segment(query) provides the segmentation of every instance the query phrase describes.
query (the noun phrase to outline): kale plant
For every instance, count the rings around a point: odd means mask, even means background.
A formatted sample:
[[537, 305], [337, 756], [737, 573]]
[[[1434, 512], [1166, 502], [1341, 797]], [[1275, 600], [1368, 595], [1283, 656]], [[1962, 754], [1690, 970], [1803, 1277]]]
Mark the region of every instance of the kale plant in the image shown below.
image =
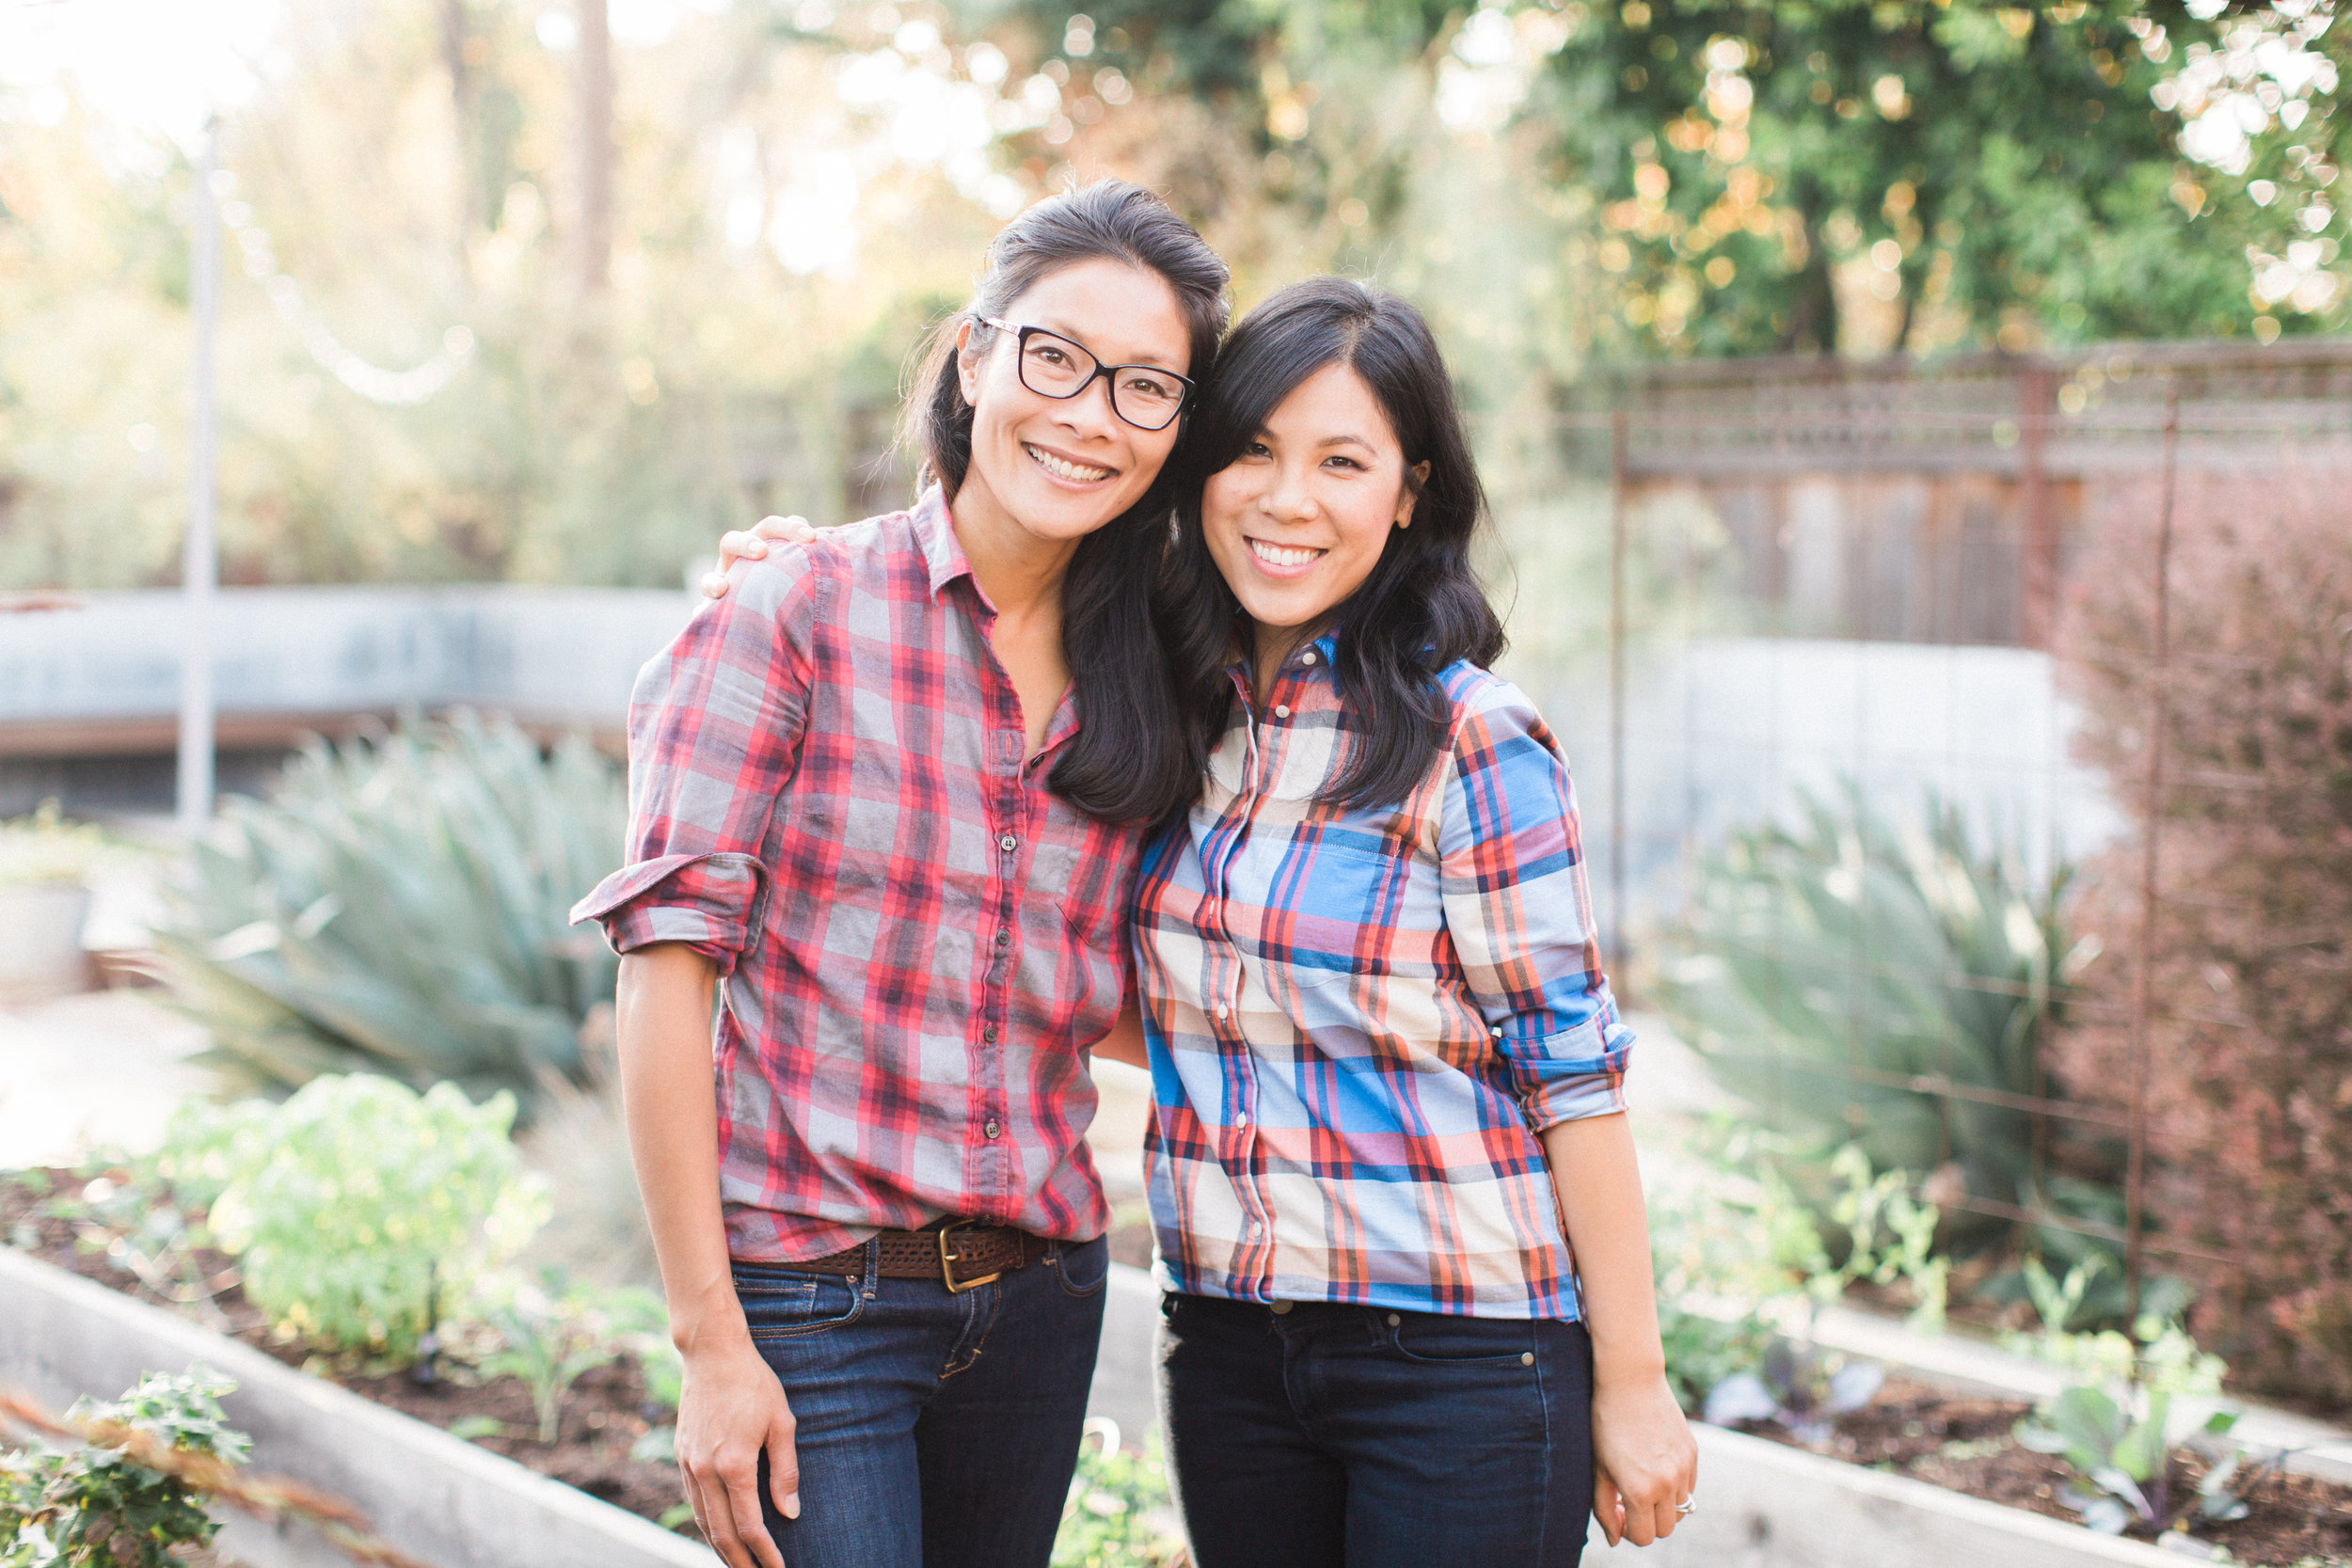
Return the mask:
[[[69, 1450], [42, 1447], [0, 1456], [0, 1568], [175, 1568], [181, 1560], [173, 1548], [209, 1544], [218, 1528], [187, 1481], [137, 1464], [117, 1449], [92, 1447]], [[182, 1376], [150, 1373], [118, 1402], [81, 1401], [71, 1414], [76, 1420], [119, 1424], [170, 1448], [233, 1465], [246, 1461], [249, 1439], [230, 1428], [217, 1401], [235, 1386], [199, 1365]]]

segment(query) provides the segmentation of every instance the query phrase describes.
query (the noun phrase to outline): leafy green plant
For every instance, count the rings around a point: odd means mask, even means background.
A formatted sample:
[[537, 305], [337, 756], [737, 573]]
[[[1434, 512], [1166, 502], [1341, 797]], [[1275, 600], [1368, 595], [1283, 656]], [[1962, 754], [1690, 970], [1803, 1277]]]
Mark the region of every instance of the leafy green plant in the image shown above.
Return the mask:
[[1186, 1559], [1175, 1519], [1164, 1462], [1154, 1441], [1143, 1454], [1123, 1450], [1117, 1423], [1098, 1416], [1086, 1422], [1086, 1436], [1093, 1441], [1083, 1446], [1052, 1555], [1050, 1568], [1178, 1568]]
[[569, 907], [619, 863], [627, 811], [621, 770], [580, 739], [547, 753], [510, 722], [460, 714], [445, 721], [410, 721], [391, 734], [333, 747], [315, 743], [290, 766], [269, 801], [230, 800], [218, 834], [193, 847], [186, 883], [171, 893], [169, 918], [155, 935], [160, 958], [183, 1005], [213, 1031], [207, 1060], [237, 1088], [282, 1093], [326, 1072], [373, 1071], [421, 1087], [449, 1079], [478, 1099], [505, 1088], [530, 1107], [546, 1075], [579, 1073], [580, 1024], [613, 994], [616, 961], [597, 935], [568, 928]]
[[[1659, 1000], [1679, 1033], [1702, 1053], [1718, 1083], [1748, 1102], [1756, 1117], [1812, 1159], [1852, 1140], [1875, 1168], [1932, 1172], [1950, 1161], [1969, 1195], [2024, 1208], [2105, 1213], [2114, 1197], [2101, 1180], [2063, 1174], [2036, 1183], [2029, 1117], [2013, 1103], [1937, 1094], [1920, 1084], [1940, 1079], [2004, 1098], [2051, 1093], [2039, 1069], [2042, 1037], [2063, 1018], [2069, 980], [2095, 953], [2095, 943], [2072, 942], [2059, 910], [2072, 876], [2063, 865], [2035, 878], [2011, 849], [1981, 849], [1956, 808], [1930, 800], [1921, 824], [1898, 823], [1879, 814], [1850, 782], [1839, 803], [1806, 798], [1798, 826], [1769, 825], [1736, 833], [1701, 870], [1693, 908], [1660, 976]], [[2051, 1230], [2047, 1246], [2062, 1249], [2069, 1238]]]
[[545, 1196], [523, 1171], [510, 1137], [514, 1099], [503, 1092], [476, 1106], [453, 1084], [437, 1085], [421, 1096], [389, 1078], [333, 1074], [314, 1080], [281, 1105], [241, 1104], [211, 1119], [199, 1113], [179, 1122], [161, 1168], [212, 1198], [208, 1224], [221, 1246], [241, 1258], [246, 1295], [266, 1313], [278, 1332], [331, 1351], [367, 1351], [399, 1362], [412, 1358], [437, 1304], [464, 1302], [482, 1271], [511, 1256], [544, 1219]]
[[2111, 1328], [2077, 1333], [2069, 1327], [2082, 1316], [2086, 1295], [2093, 1280], [2107, 1267], [2104, 1255], [2094, 1255], [2072, 1268], [2060, 1282], [2036, 1259], [2026, 1259], [2021, 1273], [2042, 1326], [2037, 1334], [2011, 1332], [2004, 1336], [2005, 1345], [2074, 1370], [2095, 1386], [2126, 1384], [2166, 1394], [2209, 1395], [2219, 1392], [2227, 1368], [2222, 1357], [2202, 1351], [2177, 1318], [2178, 1305], [2141, 1313], [2129, 1336]]
[[604, 1317], [583, 1292], [569, 1288], [559, 1271], [546, 1271], [538, 1286], [516, 1291], [512, 1300], [490, 1307], [485, 1318], [499, 1337], [500, 1348], [476, 1361], [476, 1370], [485, 1376], [514, 1375], [532, 1392], [539, 1442], [551, 1445], [558, 1441], [563, 1400], [580, 1376], [614, 1360], [624, 1351]]
[[[174, 1548], [209, 1544], [218, 1528], [186, 1481], [142, 1465], [114, 1449], [94, 1447], [65, 1450], [43, 1448], [0, 1455], [0, 1568], [170, 1568], [182, 1560]], [[118, 1402], [79, 1402], [72, 1414], [82, 1419], [119, 1423], [179, 1451], [203, 1454], [230, 1465], [244, 1463], [250, 1445], [245, 1435], [230, 1429], [217, 1401], [235, 1385], [199, 1365], [183, 1375], [148, 1374]]]
[[[2020, 1423], [2015, 1434], [2022, 1447], [2062, 1457], [2074, 1473], [2075, 1484], [2061, 1493], [2061, 1501], [2079, 1512], [2086, 1527], [2104, 1533], [2121, 1533], [2131, 1528], [2155, 1534], [2176, 1524], [2222, 1522], [2246, 1516], [2244, 1494], [2279, 1465], [2280, 1455], [2242, 1465], [2243, 1449], [2219, 1456], [2189, 1497], [2174, 1507], [2169, 1471], [2174, 1445], [2168, 1433], [2171, 1394], [2132, 1387], [2121, 1398], [2086, 1384], [2065, 1389], [2036, 1417]], [[2209, 1444], [2227, 1436], [2238, 1418], [2234, 1411], [2217, 1411], [2198, 1434]]]
[[[1901, 1281], [1909, 1287], [1915, 1305], [1910, 1324], [1922, 1332], [1941, 1332], [1947, 1305], [1949, 1260], [1933, 1250], [1941, 1211], [1912, 1196], [1910, 1173], [1897, 1169], [1875, 1174], [1860, 1146], [1850, 1143], [1837, 1150], [1829, 1161], [1829, 1175], [1836, 1185], [1827, 1206], [1826, 1219], [1842, 1233], [1843, 1259], [1834, 1264], [1819, 1232], [1779, 1217], [1768, 1227], [1776, 1259], [1796, 1275], [1804, 1294], [1817, 1309], [1839, 1299], [1849, 1287], [1862, 1280], [1885, 1287]], [[1766, 1166], [1761, 1177], [1775, 1216], [1803, 1214], [1804, 1209], [1777, 1172]]]
[[110, 849], [110, 840], [94, 825], [66, 821], [56, 799], [41, 802], [30, 816], [0, 822], [0, 885], [82, 882]]

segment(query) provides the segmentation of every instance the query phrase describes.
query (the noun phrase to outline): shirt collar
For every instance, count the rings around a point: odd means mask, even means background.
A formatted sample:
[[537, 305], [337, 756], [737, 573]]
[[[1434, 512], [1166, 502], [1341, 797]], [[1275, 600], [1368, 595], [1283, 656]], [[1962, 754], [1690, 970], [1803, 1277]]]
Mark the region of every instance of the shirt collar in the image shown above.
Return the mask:
[[946, 586], [960, 577], [972, 577], [972, 569], [956, 534], [943, 487], [936, 483], [926, 488], [910, 512], [914, 529], [927, 562], [930, 587], [934, 599]]
[[[1327, 630], [1290, 654], [1278, 679], [1306, 678], [1311, 682], [1328, 681], [1336, 653], [1335, 632]], [[1250, 657], [1237, 641], [1233, 654], [1224, 668], [1247, 699], [1250, 691]], [[1311, 652], [1314, 657], [1311, 661], [1303, 657]]]

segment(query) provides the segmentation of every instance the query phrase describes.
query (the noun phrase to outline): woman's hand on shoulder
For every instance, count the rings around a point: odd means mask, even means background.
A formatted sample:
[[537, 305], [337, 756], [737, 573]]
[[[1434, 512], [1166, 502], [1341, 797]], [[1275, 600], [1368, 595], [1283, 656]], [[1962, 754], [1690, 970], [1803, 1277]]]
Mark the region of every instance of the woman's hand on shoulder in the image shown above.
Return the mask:
[[1626, 1539], [1644, 1546], [1671, 1534], [1681, 1517], [1677, 1507], [1693, 1497], [1698, 1456], [1694, 1437], [1663, 1373], [1614, 1386], [1603, 1383], [1596, 1386], [1591, 1409], [1596, 1466], [1594, 1510], [1612, 1546]]
[[805, 545], [818, 539], [821, 532], [803, 517], [796, 515], [787, 516], [771, 515], [760, 520], [751, 531], [729, 531], [721, 537], [718, 569], [703, 577], [699, 589], [705, 597], [714, 599], [724, 597], [729, 590], [727, 572], [738, 560], [762, 560], [769, 552], [769, 542]]

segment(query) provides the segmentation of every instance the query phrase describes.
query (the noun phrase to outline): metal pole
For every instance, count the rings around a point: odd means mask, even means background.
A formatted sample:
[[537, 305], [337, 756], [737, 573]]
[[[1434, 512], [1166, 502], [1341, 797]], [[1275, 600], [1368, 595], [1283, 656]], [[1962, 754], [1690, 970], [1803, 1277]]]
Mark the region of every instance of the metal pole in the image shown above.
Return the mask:
[[1626, 832], [1627, 819], [1625, 742], [1625, 672], [1627, 627], [1626, 558], [1627, 554], [1629, 465], [1627, 414], [1620, 408], [1613, 413], [1611, 426], [1610, 722], [1611, 744], [1610, 867], [1611, 903], [1609, 934], [1612, 964], [1622, 971], [1626, 958], [1625, 930], [1627, 895]]
[[2128, 1315], [2137, 1318], [2142, 1295], [2146, 1168], [2146, 1113], [2151, 1051], [2149, 1037], [2158, 916], [2160, 824], [2166, 752], [2166, 666], [2169, 655], [2169, 570], [2172, 541], [2178, 430], [2178, 385], [2167, 380], [2161, 467], [2161, 493], [2155, 573], [2145, 783], [2145, 822], [2142, 857], [2137, 965], [2135, 976], [2131, 1030], [2132, 1069], [2126, 1195], [2125, 1261]]
[[191, 838], [201, 832], [213, 814], [215, 780], [215, 730], [210, 632], [218, 566], [215, 530], [215, 419], [214, 346], [218, 290], [218, 223], [214, 184], [217, 166], [217, 125], [207, 121], [197, 177], [191, 299], [194, 334], [189, 505], [183, 554], [183, 598], [184, 619], [177, 772], [178, 822], [183, 834]]

